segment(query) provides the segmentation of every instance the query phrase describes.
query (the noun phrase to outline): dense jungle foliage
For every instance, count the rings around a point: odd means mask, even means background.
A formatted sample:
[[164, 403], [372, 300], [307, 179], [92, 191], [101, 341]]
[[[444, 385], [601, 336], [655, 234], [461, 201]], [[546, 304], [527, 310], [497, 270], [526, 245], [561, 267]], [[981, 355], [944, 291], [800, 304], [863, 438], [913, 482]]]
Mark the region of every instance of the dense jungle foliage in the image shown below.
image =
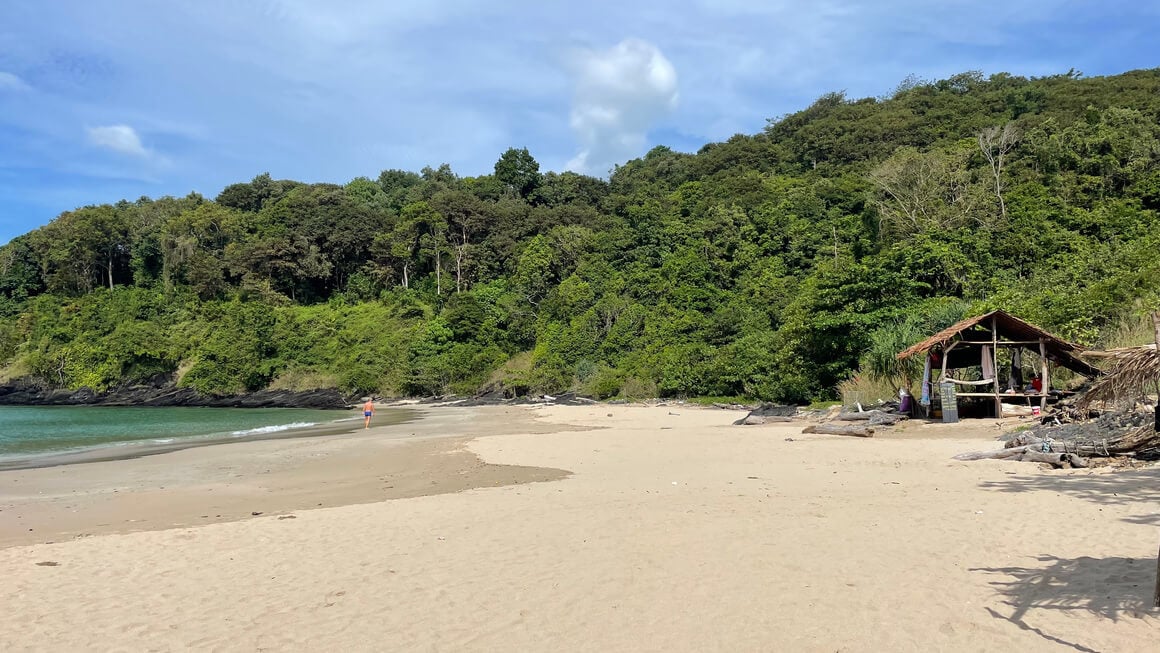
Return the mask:
[[970, 311], [1001, 308], [1086, 345], [1133, 311], [1158, 302], [1160, 271], [1160, 68], [1097, 79], [1073, 73], [1042, 78], [966, 73], [938, 81], [907, 80], [887, 98], [852, 99], [829, 93], [801, 112], [773, 119], [759, 135], [740, 135], [686, 155], [661, 146], [613, 171], [607, 181], [571, 173], [543, 173], [526, 148], [502, 153], [491, 176], [459, 177], [446, 165], [417, 173], [393, 170], [340, 185], [277, 180], [265, 175], [227, 187], [213, 201], [196, 194], [80, 208], [0, 247], [0, 379], [27, 377], [58, 387], [98, 389], [164, 374], [206, 393], [336, 386], [352, 394], [431, 395], [502, 387], [509, 393], [577, 390], [592, 396], [742, 396], [795, 403], [831, 397], [864, 357], [887, 368], [901, 332], [918, 338]]

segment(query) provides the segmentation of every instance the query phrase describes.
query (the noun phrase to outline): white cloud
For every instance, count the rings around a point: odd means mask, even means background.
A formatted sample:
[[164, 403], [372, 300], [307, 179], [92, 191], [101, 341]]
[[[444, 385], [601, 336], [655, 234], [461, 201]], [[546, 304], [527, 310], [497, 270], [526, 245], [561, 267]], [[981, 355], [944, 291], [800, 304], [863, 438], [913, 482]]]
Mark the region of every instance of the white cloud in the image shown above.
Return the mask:
[[87, 128], [89, 141], [92, 145], [109, 149], [124, 154], [142, 157], [148, 156], [149, 152], [144, 148], [138, 135], [132, 127], [125, 125], [113, 125]]
[[14, 74], [2, 71], [0, 71], [0, 91], [4, 90], [23, 91], [30, 88], [21, 78]]
[[580, 151], [567, 165], [568, 169], [599, 174], [607, 173], [612, 165], [640, 155], [646, 143], [647, 131], [662, 118], [675, 109], [678, 101], [678, 80], [675, 68], [655, 45], [639, 39], [628, 39], [607, 50], [589, 50], [578, 53], [575, 59], [576, 87], [570, 118], [570, 124], [580, 145]]

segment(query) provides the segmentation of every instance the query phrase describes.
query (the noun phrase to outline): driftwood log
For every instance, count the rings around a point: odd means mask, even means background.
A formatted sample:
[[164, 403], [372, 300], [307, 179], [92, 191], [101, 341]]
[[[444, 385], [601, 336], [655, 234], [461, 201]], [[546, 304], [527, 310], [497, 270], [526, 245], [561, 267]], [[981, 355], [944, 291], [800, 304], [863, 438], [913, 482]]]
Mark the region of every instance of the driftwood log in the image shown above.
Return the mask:
[[1150, 427], [1145, 426], [1111, 438], [1098, 440], [1049, 440], [1030, 433], [1021, 433], [1007, 443], [1006, 448], [1015, 448], [1027, 446], [1041, 448], [1046, 441], [1051, 448], [1090, 457], [1107, 457], [1119, 455], [1132, 455], [1141, 450], [1160, 445], [1160, 435]]
[[1042, 445], [1025, 445], [991, 451], [963, 453], [953, 457], [958, 460], [971, 461], [975, 460], [992, 459], [1046, 463], [1058, 468], [1068, 467], [1084, 468], [1088, 466], [1086, 460], [1074, 453], [1064, 452], [1042, 452]]
[[852, 425], [847, 426], [834, 424], [824, 423], [825, 424], [812, 425], [802, 430], [802, 434], [825, 434], [868, 438], [873, 437], [874, 429], [867, 427]]
[[734, 422], [733, 425], [758, 425], [770, 423], [786, 423], [795, 421], [792, 417], [776, 416], [772, 415], [768, 416], [753, 415], [751, 414]]
[[880, 411], [874, 410], [869, 411], [851, 412], [843, 412], [838, 414], [834, 419], [842, 421], [868, 421], [876, 414], [884, 414]]
[[865, 421], [872, 426], [890, 426], [904, 420], [908, 419], [906, 415], [895, 413], [889, 413], [875, 409], [873, 410], [858, 412], [842, 412], [833, 418], [837, 421]]
[[791, 421], [798, 411], [797, 406], [786, 406], [766, 403], [750, 411], [747, 416], [735, 421], [733, 425], [758, 425], [773, 422], [786, 422]]

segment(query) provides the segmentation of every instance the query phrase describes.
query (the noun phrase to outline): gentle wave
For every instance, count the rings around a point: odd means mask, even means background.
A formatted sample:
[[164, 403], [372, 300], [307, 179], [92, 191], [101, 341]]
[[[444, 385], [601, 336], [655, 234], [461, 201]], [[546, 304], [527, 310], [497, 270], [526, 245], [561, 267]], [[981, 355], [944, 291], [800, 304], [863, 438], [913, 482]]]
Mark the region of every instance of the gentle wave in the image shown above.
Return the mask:
[[230, 432], [230, 436], [241, 437], [252, 435], [270, 433], [299, 428], [303, 428], [317, 426], [317, 422], [297, 422], [289, 424], [264, 426], [251, 429]]

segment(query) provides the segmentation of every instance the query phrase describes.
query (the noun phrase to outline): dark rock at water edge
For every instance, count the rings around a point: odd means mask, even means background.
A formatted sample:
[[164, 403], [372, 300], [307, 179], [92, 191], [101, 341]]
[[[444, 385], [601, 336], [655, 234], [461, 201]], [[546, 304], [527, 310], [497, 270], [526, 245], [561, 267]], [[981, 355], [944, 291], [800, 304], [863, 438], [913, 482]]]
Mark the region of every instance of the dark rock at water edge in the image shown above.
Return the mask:
[[301, 391], [277, 390], [264, 390], [246, 394], [222, 396], [204, 395], [190, 388], [177, 388], [171, 378], [158, 378], [145, 383], [120, 386], [100, 393], [86, 387], [76, 390], [55, 389], [27, 380], [17, 380], [0, 386], [0, 405], [48, 406], [53, 405], [98, 406], [151, 406], [160, 407], [183, 406], [196, 407], [297, 408], [327, 409], [348, 407], [350, 403], [337, 389], [324, 389]]

